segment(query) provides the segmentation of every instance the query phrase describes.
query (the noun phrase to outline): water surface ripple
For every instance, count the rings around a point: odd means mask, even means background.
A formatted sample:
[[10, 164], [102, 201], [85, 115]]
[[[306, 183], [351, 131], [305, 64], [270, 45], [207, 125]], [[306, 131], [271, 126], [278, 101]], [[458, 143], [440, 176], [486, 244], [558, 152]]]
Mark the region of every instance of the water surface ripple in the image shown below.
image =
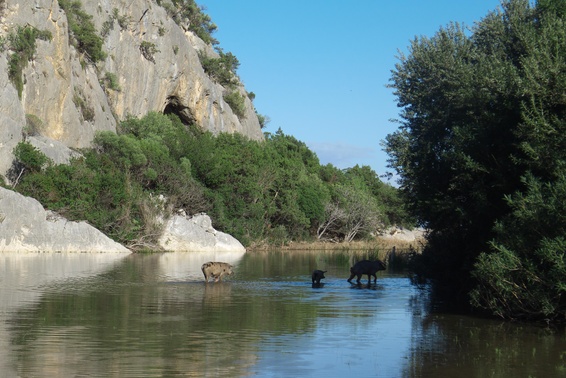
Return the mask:
[[[199, 253], [180, 253], [121, 256], [53, 254], [0, 255], [0, 377], [250, 377], [348, 377], [352, 376], [377, 377], [566, 377], [566, 336], [563, 329], [554, 329], [482, 319], [436, 311], [427, 289], [413, 286], [402, 272], [379, 272], [377, 284], [368, 284], [366, 276], [359, 286], [346, 282], [352, 258], [347, 252], [320, 254], [305, 251], [288, 254], [281, 252], [218, 256]], [[205, 284], [199, 269], [202, 262], [221, 259], [234, 264], [236, 273], [222, 282]], [[313, 287], [309, 274], [315, 269], [328, 270], [322, 285]]]

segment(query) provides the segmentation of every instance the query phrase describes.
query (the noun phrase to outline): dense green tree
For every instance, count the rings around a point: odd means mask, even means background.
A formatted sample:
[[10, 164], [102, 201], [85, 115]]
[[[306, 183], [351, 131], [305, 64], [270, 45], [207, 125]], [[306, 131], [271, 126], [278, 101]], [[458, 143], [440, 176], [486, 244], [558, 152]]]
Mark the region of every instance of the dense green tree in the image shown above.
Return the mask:
[[251, 141], [241, 135], [222, 134], [214, 138], [210, 133], [197, 133], [193, 148], [188, 149], [187, 155], [191, 161], [196, 178], [204, 184], [213, 198], [213, 217], [217, 225], [245, 242], [258, 241], [271, 238], [273, 232], [287, 240], [307, 237], [322, 215], [324, 203], [328, 196], [324, 185], [317, 174], [318, 158], [302, 143], [280, 131], [263, 142]]
[[[386, 148], [391, 157], [390, 162], [400, 175], [400, 187], [409, 207], [421, 224], [429, 229], [428, 244], [418, 265], [418, 272], [466, 298], [469, 290], [486, 278], [481, 274], [471, 275], [480, 253], [489, 251], [490, 242], [499, 235], [527, 232], [516, 228], [505, 231], [494, 227], [499, 220], [516, 217], [506, 197], [526, 192], [531, 185], [525, 179], [529, 174], [550, 184], [564, 173], [564, 131], [566, 52], [562, 2], [548, 0], [532, 5], [526, 0], [502, 1], [501, 9], [490, 13], [468, 33], [460, 25], [452, 24], [442, 29], [431, 38], [421, 37], [412, 42], [408, 56], [401, 56], [392, 77], [392, 86], [402, 109], [400, 130], [387, 137]], [[483, 283], [484, 290], [489, 290], [489, 285]], [[490, 260], [483, 255], [483, 262]], [[527, 221], [521, 226], [529, 227]]]
[[404, 203], [398, 194], [397, 189], [387, 183], [382, 182], [377, 174], [368, 166], [356, 166], [344, 170], [345, 175], [345, 179], [350, 180], [360, 179], [362, 184], [365, 186], [373, 198], [377, 199], [378, 212], [382, 214], [381, 219], [382, 224], [386, 226], [390, 225], [394, 225], [403, 227], [412, 228], [416, 225], [415, 220], [409, 215]]
[[472, 291], [472, 298], [475, 305], [485, 308], [499, 316], [517, 318], [536, 318], [564, 322], [566, 311], [566, 177], [562, 176], [551, 183], [542, 183], [530, 175], [524, 180], [528, 189], [525, 194], [519, 193], [506, 198], [513, 211], [496, 224], [496, 238], [491, 244], [491, 253], [484, 253], [479, 256], [474, 273], [480, 285]]
[[278, 173], [275, 183], [275, 191], [277, 195], [274, 200], [277, 211], [271, 219], [273, 224], [283, 225], [292, 237], [302, 239], [308, 236], [319, 220], [326, 202], [329, 198], [329, 192], [320, 179], [318, 175], [320, 164], [317, 156], [302, 142], [291, 136], [284, 134], [280, 129], [274, 134], [268, 134], [266, 143], [271, 163]]

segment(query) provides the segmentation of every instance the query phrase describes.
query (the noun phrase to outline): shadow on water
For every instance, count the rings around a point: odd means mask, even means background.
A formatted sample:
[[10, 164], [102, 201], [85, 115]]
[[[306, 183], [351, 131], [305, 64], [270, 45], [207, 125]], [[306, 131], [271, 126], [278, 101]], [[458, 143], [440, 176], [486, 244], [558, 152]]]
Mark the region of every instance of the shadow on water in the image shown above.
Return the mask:
[[372, 282], [373, 283], [351, 283], [350, 289], [367, 290], [382, 290], [383, 288], [384, 287], [380, 285]]
[[[84, 376], [146, 377], [165, 376], [252, 376], [271, 377], [290, 376], [313, 377], [323, 373], [334, 376], [368, 376], [401, 377], [455, 376], [464, 377], [566, 376], [566, 347], [564, 330], [551, 330], [435, 311], [427, 286], [415, 287], [403, 273], [390, 270], [378, 272], [377, 283], [348, 283], [349, 269], [356, 261], [370, 257], [366, 254], [308, 252], [281, 252], [249, 253], [239, 256], [184, 253], [133, 255], [114, 261], [100, 269], [59, 270], [55, 277], [45, 268], [51, 264], [66, 264], [65, 259], [39, 265], [25, 259], [4, 260], [5, 277], [13, 277], [14, 284], [3, 287], [3, 296], [10, 299], [0, 306], [0, 363], [16, 376]], [[210, 260], [234, 263], [235, 274], [218, 283], [205, 283], [199, 266]], [[316, 269], [327, 271], [321, 284], [312, 284], [311, 274]], [[33, 297], [21, 293], [34, 292]]]

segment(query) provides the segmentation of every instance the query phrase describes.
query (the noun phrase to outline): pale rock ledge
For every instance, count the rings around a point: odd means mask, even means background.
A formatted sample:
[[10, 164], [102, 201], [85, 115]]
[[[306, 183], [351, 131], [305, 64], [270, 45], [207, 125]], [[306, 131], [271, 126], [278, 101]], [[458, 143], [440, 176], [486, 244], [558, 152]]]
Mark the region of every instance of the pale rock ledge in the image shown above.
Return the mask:
[[0, 252], [53, 252], [132, 253], [127, 248], [112, 240], [95, 228], [85, 222], [76, 222], [67, 220], [50, 211], [46, 211], [38, 201], [7, 189], [0, 187]]
[[236, 239], [230, 235], [216, 230], [212, 227], [212, 223], [210, 217], [204, 213], [189, 217], [182, 215], [174, 215], [166, 222], [163, 233], [159, 240], [159, 246], [167, 251], [188, 251], [211, 252], [245, 252], [245, 247]]

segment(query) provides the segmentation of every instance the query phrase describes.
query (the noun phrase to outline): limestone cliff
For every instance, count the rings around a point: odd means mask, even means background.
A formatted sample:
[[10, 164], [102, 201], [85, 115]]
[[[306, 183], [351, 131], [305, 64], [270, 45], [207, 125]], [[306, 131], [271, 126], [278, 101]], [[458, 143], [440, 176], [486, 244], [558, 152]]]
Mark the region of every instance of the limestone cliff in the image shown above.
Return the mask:
[[[0, 175], [4, 175], [11, 166], [13, 147], [23, 139], [25, 130], [32, 143], [58, 162], [64, 162], [72, 152], [63, 149], [88, 147], [97, 131], [116, 130], [116, 123], [128, 116], [143, 116], [150, 111], [175, 112], [185, 121], [193, 123], [216, 134], [222, 132], [241, 133], [255, 140], [263, 140], [261, 128], [253, 106], [242, 84], [236, 89], [245, 97], [245, 112], [239, 118], [224, 100], [225, 88], [211, 80], [201, 66], [198, 55], [199, 49], [210, 55], [216, 52], [191, 32], [181, 27], [170, 18], [165, 9], [154, 0], [112, 0], [82, 1], [82, 9], [91, 16], [97, 32], [105, 28], [103, 50], [108, 56], [94, 66], [71, 45], [67, 14], [59, 5], [58, 0], [0, 0], [0, 41], [7, 41], [9, 35], [19, 27], [30, 26], [51, 33], [51, 40], [38, 40], [35, 54], [23, 71], [23, 87], [20, 94], [8, 76], [10, 51], [5, 45], [0, 52]], [[141, 48], [144, 44], [156, 47], [148, 57]], [[111, 89], [105, 79], [110, 76], [117, 81]], [[33, 132], [29, 132], [31, 121], [34, 125]]]

